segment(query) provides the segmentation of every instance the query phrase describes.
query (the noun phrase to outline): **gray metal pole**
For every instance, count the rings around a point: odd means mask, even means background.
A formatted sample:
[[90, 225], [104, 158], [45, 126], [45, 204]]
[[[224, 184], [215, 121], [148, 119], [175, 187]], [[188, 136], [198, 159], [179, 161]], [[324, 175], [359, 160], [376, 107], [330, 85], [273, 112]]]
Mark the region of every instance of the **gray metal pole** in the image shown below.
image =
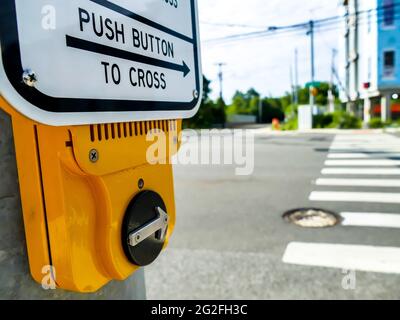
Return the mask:
[[293, 77], [293, 68], [291, 64], [289, 67], [289, 73], [291, 88], [291, 94], [292, 92], [291, 97], [292, 103], [294, 103], [295, 97], [295, 87]]
[[391, 94], [385, 92], [385, 93], [382, 94], [381, 101], [381, 121], [384, 122], [391, 120]]
[[220, 87], [219, 97], [222, 101], [223, 99], [223, 66], [227, 65], [226, 64], [221, 62], [215, 64], [218, 66], [218, 76]]
[[82, 294], [58, 290], [44, 290], [41, 285], [34, 282], [30, 275], [29, 266], [26, 249], [22, 211], [20, 201], [17, 171], [11, 119], [4, 111], [0, 110], [0, 222], [0, 299], [72, 299], [83, 300], [87, 299], [92, 300], [105, 299], [114, 300], [118, 299], [127, 300], [146, 300], [144, 273], [143, 269], [137, 272], [127, 280], [122, 282], [113, 281], [97, 292], [92, 294]]
[[295, 75], [294, 74], [295, 82], [295, 89], [294, 87], [295, 95], [294, 104], [297, 105], [299, 104], [298, 90], [299, 88], [298, 69], [298, 50], [296, 47], [295, 52], [295, 65], [294, 69]]
[[311, 42], [311, 80], [312, 84], [310, 87], [310, 103], [311, 107], [314, 107], [315, 101], [315, 99], [313, 95], [311, 94], [313, 89], [315, 78], [315, 63], [314, 44], [314, 22], [312, 19], [309, 23], [310, 30], [309, 31]]
[[311, 81], [314, 82], [315, 80], [315, 62], [314, 45], [314, 22], [312, 19], [310, 22], [310, 28], [311, 46]]
[[328, 93], [329, 108], [329, 112], [332, 113], [335, 111], [335, 98], [333, 93], [334, 85], [334, 78], [335, 62], [335, 58], [337, 53], [336, 49], [332, 49], [331, 66], [331, 74], [330, 85]]
[[219, 96], [222, 101], [223, 97], [223, 77], [222, 64], [219, 64], [219, 71], [218, 75], [220, 84], [220, 91]]

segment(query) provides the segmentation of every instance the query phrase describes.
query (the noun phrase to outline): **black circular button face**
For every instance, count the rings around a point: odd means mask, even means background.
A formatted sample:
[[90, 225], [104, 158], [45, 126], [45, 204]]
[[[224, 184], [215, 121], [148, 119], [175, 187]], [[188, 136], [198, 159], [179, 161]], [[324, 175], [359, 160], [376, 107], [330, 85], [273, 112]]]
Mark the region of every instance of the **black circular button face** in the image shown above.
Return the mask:
[[159, 239], [159, 232], [156, 232], [134, 246], [129, 244], [129, 236], [130, 234], [139, 230], [153, 221], [159, 218], [159, 214], [156, 208], [160, 208], [166, 212], [166, 207], [160, 195], [152, 191], [143, 191], [136, 196], [131, 202], [128, 207], [125, 215], [122, 227], [122, 242], [125, 253], [131, 263], [140, 266], [145, 266], [150, 264], [158, 257], [162, 250], [165, 240], [166, 239]]

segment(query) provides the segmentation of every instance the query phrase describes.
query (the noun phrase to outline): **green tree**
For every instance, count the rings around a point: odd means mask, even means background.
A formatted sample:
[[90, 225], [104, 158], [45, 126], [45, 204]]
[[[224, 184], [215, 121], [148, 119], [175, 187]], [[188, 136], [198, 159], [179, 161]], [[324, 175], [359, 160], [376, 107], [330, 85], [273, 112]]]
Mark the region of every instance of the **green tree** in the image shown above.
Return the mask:
[[233, 103], [229, 106], [228, 111], [229, 114], [247, 114], [247, 108], [248, 110], [247, 104], [247, 100], [246, 102], [245, 96], [242, 92], [238, 91], [237, 90], [233, 97], [232, 102]]
[[[245, 93], [238, 91], [236, 92], [232, 100], [232, 104], [228, 108], [228, 113], [233, 114], [252, 115], [257, 116], [259, 122], [267, 123], [271, 123], [274, 118], [276, 118], [283, 122], [285, 117], [284, 115], [283, 106], [290, 105], [290, 97], [276, 98], [261, 98], [261, 95], [253, 88], [251, 88]], [[259, 119], [259, 115], [260, 99], [261, 99], [262, 117], [263, 118]]]
[[261, 122], [264, 123], [271, 123], [273, 119], [277, 119], [281, 121], [285, 120], [285, 114], [282, 108], [282, 104], [279, 98], [264, 98], [262, 101], [262, 117]]
[[211, 81], [209, 80], [204, 76], [203, 77], [203, 90], [202, 99], [202, 103], [206, 103], [207, 102], [210, 100], [210, 95], [212, 91], [211, 86], [210, 88]]
[[253, 87], [244, 93], [240, 91], [236, 91], [233, 97], [232, 102], [228, 109], [230, 114], [254, 115], [257, 115], [258, 111], [258, 106], [260, 95]]
[[245, 93], [244, 97], [245, 96], [246, 101], [250, 102], [253, 98], [260, 98], [260, 94], [253, 88], [251, 88]]
[[[316, 97], [315, 98], [315, 103], [318, 105], [324, 106], [328, 104], [328, 93], [330, 86], [330, 84], [326, 82], [321, 82], [318, 87], [318, 92]], [[299, 88], [297, 92], [298, 94], [299, 100], [299, 104], [309, 104], [309, 88], [307, 87], [302, 87], [304, 88]], [[338, 88], [334, 85], [333, 90], [333, 91], [335, 98], [338, 98], [339, 96]]]
[[258, 115], [259, 111], [259, 107], [260, 101], [261, 98], [258, 96], [253, 96], [250, 101], [249, 103], [249, 107], [248, 108], [249, 114], [256, 115]]
[[222, 98], [218, 98], [218, 99], [214, 106], [213, 111], [214, 124], [222, 125], [224, 128], [226, 121], [226, 105], [223, 99]]

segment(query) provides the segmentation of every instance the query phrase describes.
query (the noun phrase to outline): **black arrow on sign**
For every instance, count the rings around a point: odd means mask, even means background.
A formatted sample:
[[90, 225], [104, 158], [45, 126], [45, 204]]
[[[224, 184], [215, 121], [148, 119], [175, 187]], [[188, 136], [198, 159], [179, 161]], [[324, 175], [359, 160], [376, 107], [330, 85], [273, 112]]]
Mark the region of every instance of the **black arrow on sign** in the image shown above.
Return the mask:
[[182, 61], [182, 65], [176, 64], [161, 60], [145, 56], [131, 52], [115, 48], [108, 46], [85, 40], [66, 35], [66, 45], [69, 47], [82, 50], [110, 56], [127, 60], [146, 64], [154, 66], [177, 71], [183, 73], [183, 77], [185, 77], [190, 73], [190, 69], [184, 61]]

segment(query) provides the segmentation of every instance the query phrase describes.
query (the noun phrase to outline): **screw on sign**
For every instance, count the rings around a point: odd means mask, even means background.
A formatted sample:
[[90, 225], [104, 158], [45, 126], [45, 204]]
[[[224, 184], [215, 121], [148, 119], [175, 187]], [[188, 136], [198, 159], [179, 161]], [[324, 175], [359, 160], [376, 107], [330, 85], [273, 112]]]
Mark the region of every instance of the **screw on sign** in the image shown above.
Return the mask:
[[37, 79], [36, 75], [32, 70], [28, 69], [29, 70], [25, 70], [23, 74], [23, 81], [26, 85], [30, 87], [34, 87], [37, 81]]

